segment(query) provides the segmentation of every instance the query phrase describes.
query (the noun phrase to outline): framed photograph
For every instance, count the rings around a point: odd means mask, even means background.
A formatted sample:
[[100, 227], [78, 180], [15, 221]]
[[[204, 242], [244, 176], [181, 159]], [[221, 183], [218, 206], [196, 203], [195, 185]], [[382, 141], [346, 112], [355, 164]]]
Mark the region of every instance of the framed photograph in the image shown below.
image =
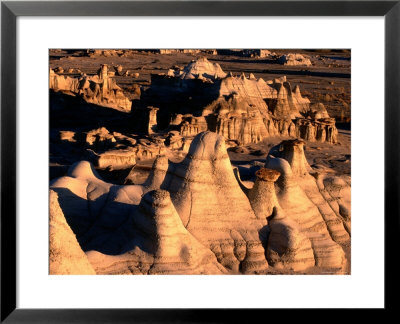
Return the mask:
[[4, 1], [1, 6], [1, 320], [9, 323], [30, 322], [73, 323], [98, 322], [234, 322], [239, 313], [262, 317], [271, 309], [358, 308], [393, 309], [394, 301], [389, 295], [399, 281], [392, 261], [397, 252], [393, 238], [398, 236], [399, 95], [400, 5], [398, 1], [109, 1], [38, 2]]

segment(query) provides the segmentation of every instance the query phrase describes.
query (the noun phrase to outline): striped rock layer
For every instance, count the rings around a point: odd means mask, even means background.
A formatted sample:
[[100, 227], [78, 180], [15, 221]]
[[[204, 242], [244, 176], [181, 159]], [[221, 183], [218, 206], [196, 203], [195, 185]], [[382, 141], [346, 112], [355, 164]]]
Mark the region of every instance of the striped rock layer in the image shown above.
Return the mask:
[[67, 175], [52, 182], [51, 189], [57, 193], [59, 205], [81, 248], [86, 254], [95, 272], [99, 274], [203, 274], [268, 273], [274, 270], [303, 273], [313, 269], [342, 273], [346, 272], [346, 257], [343, 247], [350, 245], [350, 203], [346, 194], [349, 189], [348, 183], [344, 180], [313, 173], [304, 156], [304, 142], [296, 140], [284, 142], [270, 151], [264, 168], [257, 172], [257, 179], [253, 188], [248, 189], [238, 182], [227, 154], [224, 138], [216, 133], [204, 132], [194, 137], [184, 161], [172, 164], [165, 155], [158, 156], [153, 165], [150, 175], [143, 185], [115, 185], [103, 182], [89, 162], [82, 161], [72, 166]]

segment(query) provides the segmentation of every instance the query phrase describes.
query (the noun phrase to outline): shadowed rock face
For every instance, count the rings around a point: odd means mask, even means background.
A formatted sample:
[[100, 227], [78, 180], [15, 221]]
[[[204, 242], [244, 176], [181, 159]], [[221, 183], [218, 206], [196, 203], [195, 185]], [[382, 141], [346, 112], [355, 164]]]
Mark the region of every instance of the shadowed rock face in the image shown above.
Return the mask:
[[[225, 73], [218, 64], [211, 63], [204, 57], [190, 63], [181, 71], [172, 72], [166, 74], [152, 75], [152, 83], [150, 89], [143, 95], [143, 100], [149, 104], [160, 104], [160, 112], [165, 116], [169, 114], [171, 118], [170, 127], [180, 130], [181, 136], [194, 135], [208, 129], [240, 144], [256, 143], [267, 137], [279, 135], [297, 137], [312, 141], [337, 143], [337, 132], [334, 119], [330, 119], [324, 107], [313, 105], [311, 110], [309, 99], [303, 98], [298, 86], [292, 88], [291, 84], [284, 77], [266, 82], [261, 78], [257, 80], [252, 74], [248, 77], [244, 74], [238, 77]], [[183, 107], [178, 110], [177, 106]]]
[[[58, 193], [61, 208], [81, 247], [85, 251], [92, 266], [98, 274], [181, 274], [266, 273], [272, 271], [271, 267], [284, 271], [307, 272], [309, 268], [327, 269], [342, 274], [346, 266], [346, 258], [342, 247], [349, 244], [350, 210], [346, 196], [347, 184], [342, 180], [322, 174], [312, 176], [304, 155], [304, 141], [286, 141], [271, 149], [266, 162], [266, 168], [258, 170], [256, 184], [245, 193], [235, 177], [225, 146], [225, 139], [216, 133], [204, 132], [197, 135], [191, 144], [185, 159], [179, 163], [171, 163], [165, 155], [161, 155], [155, 160], [149, 177], [143, 185], [112, 185], [101, 180], [88, 162], [83, 161], [72, 166], [67, 176], [55, 180], [50, 188]], [[338, 203], [334, 206], [331, 197], [337, 197]]]
[[[260, 221], [256, 218], [247, 198], [240, 188], [233, 174], [231, 164], [226, 151], [224, 138], [212, 132], [204, 132], [196, 136], [191, 145], [188, 153], [184, 161], [178, 164], [171, 164], [163, 182], [160, 187], [169, 191], [173, 202], [186, 228], [205, 245], [209, 247], [217, 256], [218, 261], [229, 269], [237, 271], [241, 269], [245, 272], [254, 272], [266, 270], [267, 264], [263, 257], [264, 251], [258, 236], [258, 232], [266, 223], [265, 218]], [[241, 254], [236, 255], [234, 251], [243, 249]]]
[[50, 74], [49, 79], [50, 89], [67, 93], [71, 93], [84, 99], [86, 102], [96, 104], [102, 106], [116, 109], [125, 112], [130, 112], [131, 108], [131, 101], [124, 95], [122, 90], [116, 83], [114, 79], [110, 77], [107, 65], [102, 65], [98, 71], [97, 75], [91, 76], [82, 75], [78, 78], [74, 78], [56, 74], [54, 71], [50, 69]]

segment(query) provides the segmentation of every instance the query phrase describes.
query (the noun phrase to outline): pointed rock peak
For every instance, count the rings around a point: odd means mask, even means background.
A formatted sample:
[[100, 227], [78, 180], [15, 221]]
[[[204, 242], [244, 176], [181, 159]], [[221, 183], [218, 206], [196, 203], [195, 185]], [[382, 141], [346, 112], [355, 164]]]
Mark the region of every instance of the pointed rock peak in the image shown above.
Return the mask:
[[266, 83], [264, 79], [263, 78], [259, 78], [257, 82], [262, 85], [265, 85]]
[[256, 78], [253, 73], [250, 73], [249, 78], [251, 80], [255, 80]]

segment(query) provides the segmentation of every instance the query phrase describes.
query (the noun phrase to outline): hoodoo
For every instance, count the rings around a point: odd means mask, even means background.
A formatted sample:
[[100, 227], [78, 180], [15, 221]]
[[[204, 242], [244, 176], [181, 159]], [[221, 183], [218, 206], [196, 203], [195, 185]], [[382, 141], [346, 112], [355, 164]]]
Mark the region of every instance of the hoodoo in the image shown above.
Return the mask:
[[[170, 117], [180, 115], [180, 123], [174, 117], [170, 127], [179, 129], [181, 135], [194, 135], [206, 130], [214, 131], [229, 140], [233, 140], [240, 144], [256, 143], [268, 137], [278, 135], [298, 137], [313, 141], [337, 143], [335, 123], [327, 114], [326, 110], [321, 113], [315, 112], [317, 106], [313, 106], [311, 111], [309, 99], [302, 97], [299, 86], [292, 87], [285, 77], [265, 82], [262, 78], [257, 79], [253, 74], [248, 77], [244, 74], [238, 77], [225, 73], [219, 64], [211, 63], [204, 57], [188, 64], [184, 69], [165, 74], [152, 75], [150, 88], [142, 94], [142, 101], [146, 103], [160, 107], [160, 113]], [[188, 132], [188, 125], [197, 124], [197, 120], [201, 115], [204, 119], [201, 123], [202, 127], [191, 126]]]

